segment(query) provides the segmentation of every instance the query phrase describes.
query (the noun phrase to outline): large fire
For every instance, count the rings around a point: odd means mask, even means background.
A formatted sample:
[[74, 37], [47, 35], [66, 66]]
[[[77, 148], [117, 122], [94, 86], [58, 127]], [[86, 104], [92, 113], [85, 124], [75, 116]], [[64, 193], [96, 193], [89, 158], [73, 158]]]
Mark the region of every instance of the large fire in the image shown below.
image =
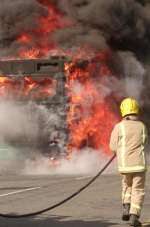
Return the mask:
[[[105, 53], [101, 53], [93, 58], [88, 60], [82, 59], [80, 63], [78, 58], [73, 59], [71, 63], [65, 64], [66, 84], [66, 88], [69, 99], [69, 108], [67, 114], [67, 119], [69, 135], [68, 152], [72, 151], [74, 147], [79, 150], [87, 146], [97, 150], [103, 150], [106, 154], [110, 154], [108, 146], [109, 139], [111, 130], [118, 117], [112, 110], [112, 101], [110, 96], [105, 97], [101, 82], [102, 78], [108, 77], [114, 75], [107, 64], [108, 52]], [[48, 9], [48, 15], [44, 17], [39, 18], [39, 27], [29, 32], [28, 31], [24, 32], [17, 38], [17, 42], [22, 44], [19, 54], [19, 58], [26, 59], [32, 59], [44, 57], [47, 57], [49, 53], [52, 49], [59, 49], [54, 40], [47, 39], [48, 35], [59, 29], [68, 26], [72, 23], [64, 19], [62, 14], [51, 4], [46, 0], [38, 0], [40, 3], [45, 5]], [[0, 96], [5, 98], [9, 97], [9, 93], [17, 98], [21, 94], [21, 97], [43, 98], [54, 95], [57, 81], [50, 79], [44, 79], [37, 81], [30, 76], [23, 78], [23, 85], [19, 80], [15, 80], [13, 78], [3, 77], [3, 74], [0, 78]], [[19, 89], [23, 86], [21, 93], [19, 93]], [[35, 36], [37, 37], [35, 42], [33, 42]], [[87, 51], [86, 55], [88, 55]]]
[[[65, 27], [70, 25], [72, 23], [66, 19], [63, 18], [63, 16], [49, 1], [45, 0], [38, 0], [38, 2], [39, 2], [47, 7], [48, 11], [46, 16], [42, 17], [41, 17], [35, 22], [39, 25], [37, 27], [31, 31], [30, 30], [30, 35], [28, 32], [20, 34], [16, 41], [22, 44], [22, 46], [18, 54], [21, 58], [25, 59], [29, 59], [45, 57], [49, 52], [51, 50], [57, 49], [57, 46], [54, 40], [49, 38], [51, 34], [57, 30]], [[31, 43], [31, 47], [29, 47], [30, 45]]]
[[68, 123], [70, 134], [70, 138], [69, 149], [71, 150], [75, 147], [80, 150], [82, 147], [87, 146], [93, 148], [97, 150], [102, 150], [109, 155], [110, 152], [108, 147], [110, 132], [114, 124], [117, 120], [117, 116], [112, 112], [112, 105], [110, 97], [105, 100], [103, 89], [101, 85], [101, 80], [103, 77], [112, 76], [112, 72], [110, 70], [107, 65], [107, 53], [103, 53], [91, 60], [84, 61], [80, 63], [76, 59], [74, 62], [65, 65], [65, 69], [67, 77], [67, 82], [66, 87], [68, 91], [69, 100], [71, 104], [68, 114]]
[[38, 81], [34, 79], [30, 76], [27, 76], [19, 79], [15, 77], [7, 77], [1, 76], [0, 79], [0, 97], [4, 99], [13, 99], [17, 100], [32, 99], [30, 100], [44, 99], [49, 97], [55, 95], [56, 89], [56, 84], [57, 84], [56, 80], [52, 80], [51, 78], [39, 79]]

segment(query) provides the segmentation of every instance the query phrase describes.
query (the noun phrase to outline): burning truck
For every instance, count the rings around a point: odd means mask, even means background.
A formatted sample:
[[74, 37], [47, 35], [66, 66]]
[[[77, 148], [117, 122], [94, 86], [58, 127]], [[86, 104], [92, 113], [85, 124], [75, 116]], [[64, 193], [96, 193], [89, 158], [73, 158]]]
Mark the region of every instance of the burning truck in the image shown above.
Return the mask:
[[[68, 57], [64, 56], [53, 56], [48, 59], [16, 60], [0, 61], [0, 69], [2, 74], [0, 78], [0, 90], [1, 102], [8, 102], [17, 107], [17, 110], [20, 115], [24, 111], [27, 117], [24, 123], [20, 122], [20, 128], [19, 133], [12, 134], [1, 132], [1, 135], [6, 143], [12, 146], [21, 148], [26, 147], [31, 150], [35, 150], [48, 157], [52, 160], [57, 160], [59, 158], [70, 158], [71, 154], [74, 149], [81, 150], [87, 147], [97, 150], [102, 150], [109, 155], [109, 150], [107, 146], [109, 140], [110, 132], [114, 122], [117, 120], [117, 116], [112, 111], [111, 104], [107, 103], [102, 94], [102, 84], [100, 81], [106, 76], [111, 73], [104, 59], [104, 56], [98, 56], [92, 59], [84, 59], [72, 60]], [[24, 124], [31, 124], [35, 121], [36, 126], [33, 130], [24, 128]], [[14, 119], [14, 124], [9, 125], [9, 130], [13, 132], [16, 124]], [[55, 161], [54, 164], [58, 163]], [[12, 120], [13, 122], [13, 113]]]
[[[16, 147], [26, 147], [45, 153], [43, 154], [52, 156], [63, 155], [66, 153], [65, 148], [67, 133], [66, 120], [66, 113], [65, 109], [67, 100], [65, 94], [64, 85], [65, 81], [64, 76], [64, 62], [65, 58], [56, 56], [48, 60], [20, 60], [2, 61], [0, 67], [3, 74], [0, 78], [0, 90], [1, 102], [10, 103], [16, 107], [15, 112], [16, 110], [20, 115], [24, 111], [27, 119], [22, 119], [23, 122], [18, 125], [20, 128], [19, 132], [12, 136], [7, 133], [2, 132], [1, 136], [6, 143]], [[9, 129], [13, 132], [15, 127], [16, 121], [13, 126], [11, 123]], [[24, 127], [24, 124], [30, 125], [34, 129]], [[55, 119], [51, 119], [55, 114]], [[12, 115], [12, 122], [13, 120], [13, 113]], [[12, 112], [14, 111], [11, 107]]]

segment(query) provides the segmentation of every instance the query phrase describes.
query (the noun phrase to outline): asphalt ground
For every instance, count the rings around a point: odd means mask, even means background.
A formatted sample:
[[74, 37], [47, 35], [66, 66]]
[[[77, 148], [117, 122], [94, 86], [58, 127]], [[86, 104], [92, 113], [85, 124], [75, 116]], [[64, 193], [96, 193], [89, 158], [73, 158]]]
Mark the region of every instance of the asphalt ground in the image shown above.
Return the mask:
[[[79, 195], [61, 206], [43, 214], [35, 217], [16, 219], [12, 219], [0, 218], [0, 227], [67, 227], [110, 227], [129, 226], [129, 224], [121, 221], [121, 180], [120, 176], [116, 174], [117, 175], [104, 175], [99, 177], [96, 182], [95, 182]], [[91, 176], [76, 176], [38, 175], [34, 176], [16, 175], [0, 175], [0, 213], [22, 214], [40, 210], [56, 203], [63, 199], [77, 190], [91, 179]], [[150, 226], [148, 223], [150, 220], [150, 174], [148, 174], [147, 178], [146, 195], [141, 220], [145, 223], [144, 226]]]

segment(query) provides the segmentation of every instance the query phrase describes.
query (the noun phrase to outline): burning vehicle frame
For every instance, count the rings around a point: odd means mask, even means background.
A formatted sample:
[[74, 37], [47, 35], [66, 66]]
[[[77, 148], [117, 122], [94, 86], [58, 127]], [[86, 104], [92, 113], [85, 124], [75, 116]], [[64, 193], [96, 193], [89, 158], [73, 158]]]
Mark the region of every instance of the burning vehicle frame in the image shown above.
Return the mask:
[[[46, 127], [47, 122], [43, 122], [43, 115], [40, 121], [39, 127], [40, 133], [37, 141], [33, 141], [25, 138], [23, 140], [18, 137], [15, 141], [8, 141], [13, 146], [19, 146], [33, 148], [39, 151], [43, 154], [54, 159], [62, 157], [67, 159], [71, 157], [72, 149], [81, 150], [87, 147], [95, 150], [99, 150], [103, 149], [104, 152], [109, 154], [109, 149], [107, 145], [108, 140], [112, 123], [117, 120], [116, 114], [112, 112], [111, 103], [107, 102], [103, 97], [101, 91], [103, 88], [101, 85], [101, 79], [105, 80], [105, 76], [111, 75], [111, 71], [107, 66], [103, 56], [91, 58], [79, 58], [73, 59], [69, 56], [52, 56], [48, 59], [6, 60], [0, 61], [0, 69], [1, 73], [0, 80], [0, 95], [4, 102], [8, 100], [15, 102], [20, 105], [34, 103], [37, 105], [46, 107], [50, 116], [53, 111], [53, 115], [58, 115], [59, 119], [59, 123], [54, 122], [51, 127], [51, 133], [47, 130], [45, 135], [42, 131], [44, 126]], [[34, 118], [35, 112], [34, 105], [31, 106], [32, 117]], [[9, 97], [9, 89], [12, 90]], [[107, 120], [103, 121], [105, 117]], [[105, 126], [105, 131], [103, 130]]]
[[[15, 85], [17, 81], [16, 93], [12, 94], [12, 90], [9, 95], [9, 85], [8, 88], [8, 95], [5, 90], [5, 94], [1, 93], [0, 96], [7, 95], [4, 97], [4, 101], [11, 100], [15, 101], [21, 105], [33, 101], [38, 104], [46, 106], [48, 109], [52, 108], [54, 112], [58, 112], [57, 107], [59, 106], [61, 111], [60, 115], [61, 119], [61, 125], [58, 126], [54, 125], [53, 132], [42, 141], [40, 138], [38, 144], [34, 144], [27, 140], [11, 142], [11, 145], [14, 146], [34, 147], [42, 151], [45, 155], [50, 157], [53, 160], [64, 156], [69, 157], [68, 152], [69, 129], [67, 123], [67, 114], [68, 108], [80, 108], [78, 105], [73, 105], [73, 107], [70, 104], [69, 99], [66, 88], [66, 82], [67, 78], [65, 70], [65, 64], [71, 63], [71, 58], [66, 56], [53, 56], [48, 59], [36, 59], [14, 60], [6, 60], [0, 61], [0, 70], [1, 74], [0, 79], [0, 88], [3, 83], [12, 85], [14, 90]], [[35, 96], [37, 92], [41, 85], [42, 87], [41, 81], [45, 80], [46, 84], [54, 80], [54, 92], [50, 93], [46, 89], [44, 92], [48, 94], [42, 97], [43, 93], [39, 94], [39, 96]], [[91, 62], [87, 60], [83, 60], [79, 59], [76, 63], [72, 65], [71, 70], [72, 72], [76, 68], [80, 69], [84, 69]], [[82, 147], [84, 146], [88, 146], [88, 139], [82, 143]], [[22, 92], [27, 81], [29, 88]], [[61, 135], [61, 131], [64, 137], [60, 139]], [[63, 140], [63, 145], [59, 142]], [[33, 109], [33, 115], [34, 113], [34, 107]], [[79, 120], [74, 118], [75, 120], [77, 121]]]
[[[55, 56], [48, 59], [16, 60], [12, 60], [0, 61], [1, 81], [0, 83], [5, 81], [9, 83], [13, 83], [15, 81], [20, 81], [18, 89], [24, 89], [24, 84], [25, 82], [29, 83], [29, 88], [27, 92], [25, 90], [22, 95], [21, 92], [17, 91], [19, 94], [19, 98], [16, 98], [16, 93], [14, 98], [15, 102], [20, 103], [20, 105], [32, 100], [38, 104], [45, 105], [48, 109], [52, 108], [54, 112], [58, 112], [57, 107], [59, 107], [61, 111], [60, 115], [61, 121], [61, 125], [59, 125], [59, 129], [55, 124], [54, 126], [54, 130], [52, 134], [43, 141], [39, 140], [39, 144], [29, 144], [29, 141], [25, 141], [20, 144], [20, 141], [15, 141], [15, 145], [28, 146], [32, 146], [44, 150], [45, 155], [51, 157], [49, 158], [55, 159], [60, 156], [65, 156], [66, 154], [65, 146], [67, 143], [67, 132], [66, 117], [67, 101], [68, 103], [67, 96], [65, 86], [66, 81], [66, 77], [64, 71], [64, 66], [65, 62], [69, 62], [71, 60], [64, 56], [58, 57], [60, 56]], [[40, 89], [40, 86], [47, 86], [51, 81], [55, 83], [51, 85], [55, 85], [54, 90], [52, 93], [47, 90], [43, 91], [48, 94], [42, 97], [43, 93], [36, 97], [37, 90]], [[59, 143], [59, 138], [61, 131], [65, 132], [65, 137], [63, 143], [63, 148]], [[6, 94], [5, 100], [10, 98]], [[40, 83], [44, 81], [47, 83]], [[36, 79], [36, 84], [34, 83]]]

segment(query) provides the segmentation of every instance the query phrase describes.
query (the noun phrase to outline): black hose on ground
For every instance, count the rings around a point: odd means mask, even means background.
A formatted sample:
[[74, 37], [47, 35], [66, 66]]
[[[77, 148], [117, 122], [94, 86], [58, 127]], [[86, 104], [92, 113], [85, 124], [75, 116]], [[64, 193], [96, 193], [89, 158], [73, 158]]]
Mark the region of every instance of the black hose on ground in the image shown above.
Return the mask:
[[38, 215], [51, 210], [55, 208], [60, 206], [73, 198], [79, 194], [95, 181], [107, 168], [111, 163], [114, 159], [116, 155], [114, 154], [101, 170], [97, 173], [97, 175], [92, 178], [87, 184], [80, 188], [80, 189], [69, 196], [61, 201], [53, 205], [42, 210], [31, 213], [26, 214], [16, 215], [6, 214], [0, 213], [0, 217], [9, 218], [22, 218]]

